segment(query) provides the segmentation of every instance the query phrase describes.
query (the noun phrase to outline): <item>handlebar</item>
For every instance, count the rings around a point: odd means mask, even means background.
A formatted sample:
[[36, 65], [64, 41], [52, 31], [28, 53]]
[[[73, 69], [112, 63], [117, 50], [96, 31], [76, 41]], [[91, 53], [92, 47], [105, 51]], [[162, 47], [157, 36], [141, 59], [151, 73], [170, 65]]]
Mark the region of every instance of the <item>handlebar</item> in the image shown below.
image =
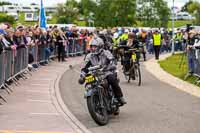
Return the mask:
[[96, 66], [90, 67], [89, 66], [88, 70], [91, 71], [97, 70], [103, 68], [99, 65]]
[[134, 48], [135, 49], [129, 49], [130, 52], [140, 52], [142, 50], [138, 49]]

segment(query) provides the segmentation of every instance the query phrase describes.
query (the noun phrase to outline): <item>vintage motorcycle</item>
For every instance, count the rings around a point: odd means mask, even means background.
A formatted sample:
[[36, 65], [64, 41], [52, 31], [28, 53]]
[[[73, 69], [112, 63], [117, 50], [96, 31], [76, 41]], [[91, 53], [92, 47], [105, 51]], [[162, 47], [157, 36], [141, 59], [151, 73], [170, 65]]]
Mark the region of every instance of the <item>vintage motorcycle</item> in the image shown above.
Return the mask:
[[86, 83], [85, 84], [85, 88], [86, 88], [84, 97], [86, 98], [87, 102], [87, 106], [90, 114], [93, 119], [97, 124], [101, 125], [105, 125], [108, 123], [109, 119], [109, 115], [118, 115], [119, 113], [119, 107], [121, 106], [120, 104], [115, 97], [112, 87], [109, 85], [107, 79], [106, 81], [106, 76], [105, 72], [109, 70], [106, 70], [100, 66], [93, 66], [95, 67], [91, 67], [88, 69], [89, 71], [84, 78], [84, 82], [83, 80], [82, 84]]

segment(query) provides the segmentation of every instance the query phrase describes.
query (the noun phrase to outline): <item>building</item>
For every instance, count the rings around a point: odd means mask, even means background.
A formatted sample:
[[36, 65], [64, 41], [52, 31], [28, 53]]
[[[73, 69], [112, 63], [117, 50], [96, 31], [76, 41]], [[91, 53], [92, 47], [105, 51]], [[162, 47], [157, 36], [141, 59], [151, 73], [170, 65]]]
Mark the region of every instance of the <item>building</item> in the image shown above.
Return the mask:
[[[13, 12], [22, 12], [26, 13], [33, 12], [38, 12], [40, 8], [40, 6], [38, 5], [27, 5], [29, 6], [19, 5], [14, 4], [12, 5], [8, 5], [0, 6], [0, 12], [4, 12], [8, 13]], [[52, 13], [56, 12], [56, 8], [58, 7], [54, 6], [47, 6], [49, 7], [45, 7], [45, 11], [48, 12]]]

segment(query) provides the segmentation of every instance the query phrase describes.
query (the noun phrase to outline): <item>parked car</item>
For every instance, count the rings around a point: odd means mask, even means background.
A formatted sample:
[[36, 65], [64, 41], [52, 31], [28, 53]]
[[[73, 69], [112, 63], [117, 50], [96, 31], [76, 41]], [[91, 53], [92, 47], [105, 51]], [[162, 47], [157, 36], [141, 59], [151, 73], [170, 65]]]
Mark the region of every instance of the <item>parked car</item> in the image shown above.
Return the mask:
[[187, 12], [180, 12], [178, 13], [177, 14], [177, 20], [191, 20], [196, 19], [194, 17]]

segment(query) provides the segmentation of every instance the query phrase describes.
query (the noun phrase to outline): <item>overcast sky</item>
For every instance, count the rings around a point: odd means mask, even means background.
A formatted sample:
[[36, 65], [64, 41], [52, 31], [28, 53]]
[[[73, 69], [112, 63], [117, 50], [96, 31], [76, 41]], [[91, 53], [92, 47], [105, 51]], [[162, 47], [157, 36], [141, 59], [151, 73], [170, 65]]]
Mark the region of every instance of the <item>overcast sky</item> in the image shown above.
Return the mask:
[[[41, 0], [5, 0], [5, 1], [16, 2], [17, 1], [17, 3], [29, 4], [35, 2], [33, 3], [38, 3], [39, 5], [40, 1]], [[49, 6], [55, 5], [55, 4], [59, 3], [63, 3], [67, 0], [42, 0], [44, 1], [44, 5]], [[174, 0], [174, 1], [175, 1], [175, 6], [180, 7], [182, 7], [185, 3], [189, 1], [189, 0]], [[173, 6], [172, 5], [172, 2], [173, 0], [172, 0], [164, 0], [168, 2], [169, 7]], [[4, 1], [3, 0], [0, 0], [0, 1]], [[200, 3], [200, 0], [196, 0], [199, 1]]]

